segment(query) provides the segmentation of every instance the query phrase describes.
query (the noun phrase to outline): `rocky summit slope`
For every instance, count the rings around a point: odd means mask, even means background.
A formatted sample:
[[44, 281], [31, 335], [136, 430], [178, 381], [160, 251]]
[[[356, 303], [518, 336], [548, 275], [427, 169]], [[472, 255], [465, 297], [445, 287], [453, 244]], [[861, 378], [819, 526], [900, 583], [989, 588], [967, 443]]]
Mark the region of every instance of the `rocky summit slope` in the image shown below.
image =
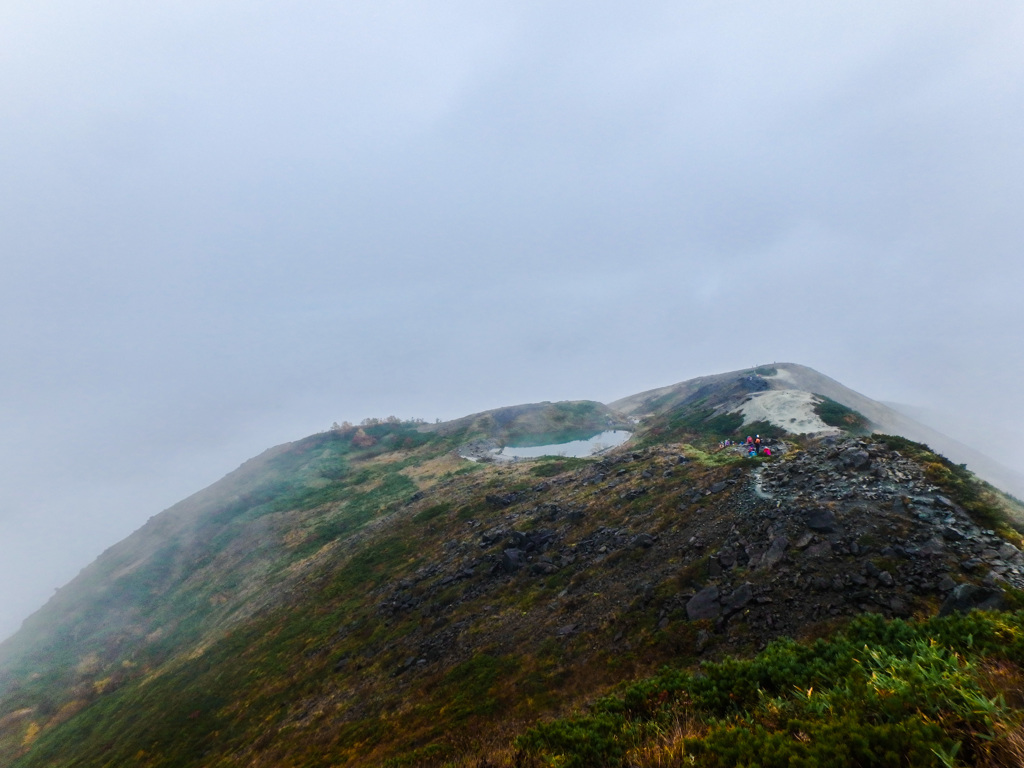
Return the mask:
[[[901, 437], [862, 434], [867, 419], [826, 395], [812, 402], [815, 415], [836, 423], [813, 435], [792, 435], [772, 423], [774, 456], [753, 458], [723, 441], [745, 435], [741, 407], [748, 397], [771, 390], [769, 372], [745, 371], [635, 399], [625, 414], [583, 401], [495, 411], [438, 427], [387, 420], [335, 429], [270, 451], [195, 497], [164, 513], [100, 558], [0, 648], [0, 765], [274, 766], [495, 764], [523, 759], [511, 746], [515, 735], [539, 720], [570, 711], [619, 684], [670, 665], [755, 653], [776, 637], [824, 637], [856, 615], [871, 613], [891, 618], [1020, 606], [1024, 575], [1021, 539], [1011, 524], [1020, 506], [957, 465]], [[610, 423], [634, 426], [631, 442], [604, 455], [491, 464], [460, 459], [460, 448], [474, 441], [602, 429]]]
[[701, 377], [623, 398], [610, 404], [613, 411], [630, 416], [669, 423], [682, 421], [717, 430], [724, 436], [740, 424], [756, 424], [763, 431], [781, 430], [787, 433], [825, 434], [838, 428], [858, 428], [863, 432], [876, 431], [926, 443], [957, 463], [965, 463], [982, 478], [1019, 497], [1024, 497], [1024, 477], [984, 454], [902, 412], [853, 390], [809, 367], [791, 363], [774, 363], [760, 368]]

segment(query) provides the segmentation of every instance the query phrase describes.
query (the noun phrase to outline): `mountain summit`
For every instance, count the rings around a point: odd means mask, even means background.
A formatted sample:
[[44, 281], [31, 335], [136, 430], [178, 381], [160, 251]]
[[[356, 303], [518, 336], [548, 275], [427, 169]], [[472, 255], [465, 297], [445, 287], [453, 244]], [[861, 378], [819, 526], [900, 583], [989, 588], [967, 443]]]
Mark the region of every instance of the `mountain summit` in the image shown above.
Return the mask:
[[[705, 415], [707, 423], [715, 416], [742, 416], [745, 426], [762, 421], [788, 433], [824, 434], [856, 426], [863, 432], [872, 431], [896, 435], [927, 444], [958, 463], [965, 463], [978, 475], [1018, 497], [1024, 497], [1024, 477], [988, 456], [887, 405], [867, 397], [808, 367], [790, 363], [774, 363], [769, 366], [703, 377], [630, 396], [609, 404], [613, 411], [632, 416], [655, 416], [673, 411]], [[736, 417], [728, 426], [740, 422]]]
[[[752, 656], [776, 638], [823, 638], [861, 615], [884, 621], [1016, 606], [1024, 581], [1020, 504], [919, 442], [929, 429], [802, 365], [775, 364], [696, 379], [603, 404], [583, 401], [513, 405], [439, 424], [370, 419], [270, 449], [216, 483], [156, 516], [81, 572], [0, 647], [0, 764], [14, 766], [207, 766], [525, 764], [544, 760], [622, 762], [621, 733], [598, 759], [581, 757], [537, 725], [669, 664], [683, 670], [697, 661]], [[756, 434], [771, 454], [734, 445]], [[681, 705], [666, 683], [662, 704]], [[534, 458], [517, 458], [513, 449], [533, 448]]]

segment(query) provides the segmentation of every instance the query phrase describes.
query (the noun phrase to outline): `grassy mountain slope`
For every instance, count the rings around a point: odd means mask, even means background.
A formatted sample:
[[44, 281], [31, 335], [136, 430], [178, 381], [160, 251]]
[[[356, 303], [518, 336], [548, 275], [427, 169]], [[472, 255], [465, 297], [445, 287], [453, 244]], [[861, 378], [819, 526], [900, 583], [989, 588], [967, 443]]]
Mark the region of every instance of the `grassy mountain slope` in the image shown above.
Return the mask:
[[[497, 465], [467, 463], [455, 454], [466, 441], [523, 439], [623, 423], [597, 403], [560, 403], [502, 409], [440, 426], [388, 422], [341, 428], [270, 450], [211, 487], [162, 514], [99, 558], [0, 648], [0, 764], [16, 766], [219, 766], [438, 765], [453, 761], [503, 763], [577, 759], [553, 735], [556, 731], [535, 730], [538, 722], [572, 712], [623, 683], [653, 675], [664, 665], [684, 671], [698, 660], [752, 656], [775, 638], [815, 639], [867, 612], [889, 619], [931, 615], [955, 599], [1014, 608], [1024, 576], [1019, 536], [1008, 523], [1015, 503], [925, 448], [898, 438], [784, 439], [770, 461], [723, 448], [714, 410], [757, 382], [725, 377], [718, 388], [695, 387], [644, 420], [633, 442], [601, 459], [545, 459]], [[654, 727], [685, 709], [685, 683], [665, 692], [650, 716], [603, 720], [614, 732], [602, 761], [613, 765], [631, 749], [659, 755]], [[708, 709], [692, 738], [710, 736], [718, 710]], [[1013, 724], [1013, 702], [999, 723]]]

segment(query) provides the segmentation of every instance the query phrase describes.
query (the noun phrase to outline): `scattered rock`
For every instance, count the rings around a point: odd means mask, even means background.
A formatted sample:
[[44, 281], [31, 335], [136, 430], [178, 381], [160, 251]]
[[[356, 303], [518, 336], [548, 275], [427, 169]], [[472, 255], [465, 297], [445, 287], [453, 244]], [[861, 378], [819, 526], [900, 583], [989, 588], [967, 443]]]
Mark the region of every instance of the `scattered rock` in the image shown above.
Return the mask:
[[789, 544], [788, 540], [784, 535], [776, 537], [767, 551], [762, 557], [760, 561], [760, 568], [769, 569], [776, 565], [782, 559]]
[[966, 537], [964, 533], [958, 529], [952, 526], [946, 526], [942, 531], [942, 537], [949, 541], [963, 541]]
[[[756, 646], [777, 636], [796, 634], [807, 623], [874, 611], [903, 617], [944, 599], [943, 612], [1001, 606], [1006, 584], [1024, 589], [1024, 554], [993, 532], [981, 530], [960, 507], [939, 493], [918, 464], [882, 446], [838, 436], [829, 445], [813, 443], [757, 468], [681, 467], [674, 449], [608, 456], [593, 465], [534, 486], [530, 491], [496, 492], [487, 498], [491, 510], [476, 513], [478, 520], [458, 521], [458, 532], [433, 546], [443, 550], [431, 564], [380, 597], [381, 615], [386, 622], [412, 617], [445, 636], [426, 654], [419, 645], [407, 648], [432, 664], [459, 648], [459, 631], [454, 629], [460, 606], [477, 604], [488, 589], [520, 588], [528, 583], [509, 575], [528, 573], [542, 579], [555, 572], [573, 577], [556, 597], [537, 603], [529, 620], [552, 621], [548, 631], [565, 638], [608, 620], [608, 610], [651, 614], [656, 627], [670, 628], [683, 607], [689, 620], [715, 622], [695, 634], [696, 653], [714, 651], [720, 635], [723, 648], [735, 641], [737, 630], [729, 622], [745, 622]], [[616, 645], [626, 649], [632, 632], [626, 618], [617, 627]], [[704, 582], [705, 588], [681, 592], [660, 588], [677, 580], [682, 589]], [[612, 554], [658, 547], [642, 559]], [[503, 636], [497, 628], [485, 630], [495, 643]], [[630, 505], [618, 503], [645, 494], [644, 500]], [[619, 487], [614, 494], [605, 490], [611, 480]], [[664, 501], [682, 502], [677, 513]]]
[[936, 538], [932, 538], [918, 548], [917, 553], [922, 556], [926, 556], [930, 557], [942, 555], [945, 551], [945, 543], [940, 539]]
[[812, 543], [815, 537], [813, 533], [806, 532], [798, 539], [795, 545], [796, 549], [804, 550], [808, 545]]
[[736, 552], [730, 548], [724, 548], [719, 551], [717, 558], [721, 566], [728, 569], [734, 567], [736, 563]]
[[520, 531], [512, 531], [509, 537], [509, 542], [515, 548], [523, 550], [525, 552], [542, 552], [546, 550], [555, 538], [555, 532], [547, 529], [540, 529], [536, 530], [524, 532]]
[[944, 602], [940, 610], [940, 615], [947, 615], [954, 612], [966, 613], [972, 610], [996, 610], [1001, 608], [1004, 603], [1002, 590], [970, 584], [960, 584], [954, 588]]
[[871, 458], [866, 451], [856, 448], [849, 448], [840, 453], [840, 460], [844, 467], [854, 470], [866, 469], [870, 464]]
[[631, 489], [620, 494], [620, 498], [627, 500], [633, 500], [647, 493], [649, 489], [646, 487], [638, 487], [640, 488]]
[[832, 511], [827, 509], [820, 508], [811, 510], [805, 514], [805, 521], [808, 527], [815, 531], [822, 532], [834, 532], [836, 529], [836, 520]]
[[714, 620], [721, 614], [721, 606], [719, 602], [719, 590], [717, 586], [709, 586], [701, 590], [687, 602], [686, 609], [689, 620], [694, 621], [705, 619]]
[[888, 601], [888, 605], [891, 611], [898, 616], [906, 617], [910, 615], [910, 610], [908, 605], [905, 600], [899, 597], [893, 597]]
[[485, 502], [490, 505], [496, 507], [506, 507], [518, 502], [522, 497], [522, 493], [514, 492], [503, 494], [489, 494], [485, 496]]
[[655, 544], [655, 539], [651, 534], [641, 533], [634, 537], [630, 542], [629, 546], [633, 549], [639, 549], [641, 548], [646, 549], [651, 547]]
[[711, 635], [706, 629], [700, 629], [697, 635], [695, 646], [697, 651], [699, 654], [704, 652], [711, 640]]
[[753, 593], [751, 583], [744, 583], [725, 599], [722, 603], [722, 608], [727, 615], [737, 612], [747, 605], [753, 598]]
[[526, 564], [525, 553], [519, 549], [511, 548], [503, 550], [502, 557], [502, 567], [507, 572], [515, 572]]
[[501, 528], [493, 528], [481, 534], [479, 545], [483, 549], [489, 548], [507, 536], [507, 531]]
[[805, 554], [809, 557], [814, 558], [820, 558], [831, 557], [833, 553], [833, 548], [831, 542], [827, 541], [822, 541], [810, 546], [805, 550]]
[[1017, 547], [1008, 542], [1001, 545], [998, 551], [1001, 559], [1010, 560], [1021, 554]]

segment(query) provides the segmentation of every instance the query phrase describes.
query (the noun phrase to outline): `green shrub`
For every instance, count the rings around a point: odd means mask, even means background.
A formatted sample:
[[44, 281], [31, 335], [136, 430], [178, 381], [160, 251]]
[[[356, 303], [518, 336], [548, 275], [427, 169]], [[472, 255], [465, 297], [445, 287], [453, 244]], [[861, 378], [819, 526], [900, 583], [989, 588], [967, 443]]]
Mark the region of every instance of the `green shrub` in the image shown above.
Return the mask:
[[601, 713], [584, 719], [566, 719], [538, 725], [516, 741], [516, 748], [528, 754], [539, 753], [552, 756], [549, 764], [556, 765], [560, 768], [588, 768], [592, 766], [620, 765], [631, 736], [628, 722], [621, 714]]
[[911, 717], [896, 723], [863, 722], [856, 713], [838, 713], [835, 718], [826, 721], [798, 718], [787, 720], [780, 729], [769, 729], [757, 724], [752, 727], [730, 726], [714, 728], [706, 738], [687, 740], [686, 746], [696, 765], [713, 767], [744, 766], [763, 768], [846, 768], [854, 766], [876, 766], [880, 768], [904, 768], [908, 766], [942, 766], [943, 762], [935, 751], [950, 752], [955, 742], [944, 735], [940, 727], [919, 717]]
[[989, 656], [1024, 663], [1024, 613], [987, 612], [936, 618], [916, 624], [869, 615], [856, 619], [843, 634], [805, 646], [789, 639], [777, 641], [751, 660], [728, 659], [703, 666], [696, 672], [672, 668], [622, 688], [618, 693], [596, 701], [585, 714], [535, 726], [515, 742], [522, 753], [558, 766], [621, 766], [631, 750], [657, 751], [671, 723], [681, 712], [700, 721], [702, 735], [683, 738], [682, 747], [692, 766], [756, 766], [760, 768], [886, 766], [953, 766], [954, 756], [980, 753], [999, 731], [998, 723], [1017, 723], [1023, 713], [1009, 709], [1003, 700], [987, 698], [980, 683], [979, 662]]
[[738, 413], [715, 414], [714, 408], [706, 406], [706, 399], [678, 407], [668, 413], [655, 419], [645, 437], [639, 441], [638, 448], [668, 441], [689, 442], [696, 439], [707, 441], [717, 441], [727, 437], [733, 437], [743, 425], [743, 415]]
[[764, 438], [780, 439], [785, 437], [789, 434], [788, 431], [767, 421], [757, 421], [746, 425], [743, 429], [743, 434], [752, 435], [759, 435]]
[[859, 435], [866, 434], [870, 431], [870, 423], [862, 414], [823, 395], [815, 395], [822, 400], [814, 405], [813, 410], [824, 423], [830, 426], [838, 428], [850, 433]]

